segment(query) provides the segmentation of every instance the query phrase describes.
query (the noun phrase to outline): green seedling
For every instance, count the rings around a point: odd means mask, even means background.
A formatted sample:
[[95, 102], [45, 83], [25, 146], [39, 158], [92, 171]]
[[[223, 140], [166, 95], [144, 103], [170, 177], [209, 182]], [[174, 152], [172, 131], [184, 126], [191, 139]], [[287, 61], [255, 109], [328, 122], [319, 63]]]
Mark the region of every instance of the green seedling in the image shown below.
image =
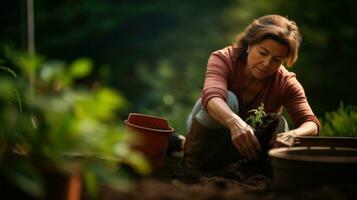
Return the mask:
[[252, 113], [246, 120], [247, 123], [255, 130], [256, 130], [256, 128], [263, 124], [263, 120], [267, 115], [265, 111], [264, 110], [264, 103], [260, 103], [262, 104], [256, 109], [249, 110], [248, 113]]

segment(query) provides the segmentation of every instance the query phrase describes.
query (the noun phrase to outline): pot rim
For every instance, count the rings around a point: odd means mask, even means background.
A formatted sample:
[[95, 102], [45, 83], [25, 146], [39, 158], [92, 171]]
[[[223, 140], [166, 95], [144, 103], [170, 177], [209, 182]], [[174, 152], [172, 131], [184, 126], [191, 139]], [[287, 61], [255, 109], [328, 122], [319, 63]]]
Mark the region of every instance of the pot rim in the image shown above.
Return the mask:
[[127, 120], [129, 120], [131, 116], [137, 116], [148, 117], [152, 118], [159, 119], [166, 121], [168, 120], [166, 118], [152, 115], [145, 114], [132, 112], [131, 113], [130, 112]]
[[296, 138], [311, 139], [329, 139], [333, 140], [344, 139], [353, 140], [357, 140], [357, 137], [353, 137], [341, 136], [296, 136]]
[[133, 124], [128, 121], [128, 119], [127, 119], [123, 122], [125, 122], [125, 124], [136, 128], [145, 130], [149, 131], [163, 133], [170, 134], [175, 130], [171, 127], [168, 128], [170, 129], [155, 129], [146, 127]]
[[335, 156], [331, 155], [332, 156], [311, 156], [307, 154], [303, 155], [304, 154], [293, 154], [288, 152], [307, 151], [341, 151], [348, 151], [355, 152], [357, 154], [357, 148], [337, 147], [333, 148], [329, 147], [281, 147], [283, 148], [278, 148], [272, 149], [268, 151], [269, 156], [276, 159], [284, 160], [297, 161], [306, 162], [327, 163], [356, 163], [357, 165], [357, 156]]

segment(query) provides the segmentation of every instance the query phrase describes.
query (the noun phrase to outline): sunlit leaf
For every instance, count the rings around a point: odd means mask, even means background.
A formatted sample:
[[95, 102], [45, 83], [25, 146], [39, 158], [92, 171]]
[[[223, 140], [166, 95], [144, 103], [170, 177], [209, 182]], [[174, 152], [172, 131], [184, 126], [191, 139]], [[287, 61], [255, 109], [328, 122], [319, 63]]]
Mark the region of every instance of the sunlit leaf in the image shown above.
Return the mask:
[[93, 65], [92, 61], [88, 58], [79, 58], [72, 62], [69, 69], [69, 74], [72, 76], [76, 78], [81, 78], [86, 76], [91, 72]]

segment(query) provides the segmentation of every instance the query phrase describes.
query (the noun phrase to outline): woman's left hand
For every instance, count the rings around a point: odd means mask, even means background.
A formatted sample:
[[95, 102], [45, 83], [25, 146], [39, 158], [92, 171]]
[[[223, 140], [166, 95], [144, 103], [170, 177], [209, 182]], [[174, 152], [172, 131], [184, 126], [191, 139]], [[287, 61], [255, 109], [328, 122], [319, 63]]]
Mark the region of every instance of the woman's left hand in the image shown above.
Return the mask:
[[274, 147], [276, 148], [279, 147], [290, 147], [294, 145], [295, 143], [295, 138], [297, 135], [294, 130], [290, 130], [292, 131], [289, 131], [277, 134], [275, 141]]

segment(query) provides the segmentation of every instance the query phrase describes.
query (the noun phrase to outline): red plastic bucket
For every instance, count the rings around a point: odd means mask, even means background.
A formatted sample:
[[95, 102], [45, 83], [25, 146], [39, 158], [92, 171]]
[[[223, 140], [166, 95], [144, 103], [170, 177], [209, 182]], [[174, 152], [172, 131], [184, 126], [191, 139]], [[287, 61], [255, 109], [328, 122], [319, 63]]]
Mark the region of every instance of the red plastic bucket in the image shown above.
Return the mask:
[[162, 168], [164, 163], [169, 137], [172, 133], [175, 130], [169, 126], [168, 122], [165, 118], [142, 114], [136, 113], [130, 113], [128, 117], [125, 121], [126, 128], [128, 133], [135, 134], [136, 142], [130, 145], [135, 149], [144, 153], [149, 160], [154, 171]]

